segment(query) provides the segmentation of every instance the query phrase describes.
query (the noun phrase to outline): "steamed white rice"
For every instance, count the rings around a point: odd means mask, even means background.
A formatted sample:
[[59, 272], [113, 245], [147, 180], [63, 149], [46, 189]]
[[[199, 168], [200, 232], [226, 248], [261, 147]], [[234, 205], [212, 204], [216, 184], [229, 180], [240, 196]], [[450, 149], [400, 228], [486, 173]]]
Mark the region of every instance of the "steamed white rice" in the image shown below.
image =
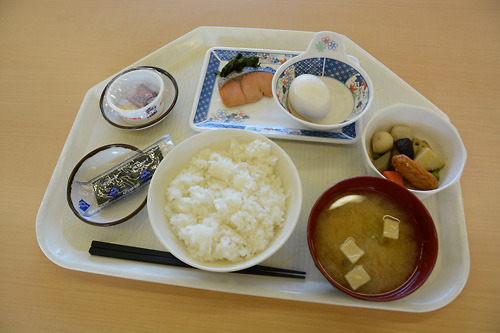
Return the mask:
[[185, 242], [189, 252], [194, 258], [203, 261], [229, 260], [235, 262], [251, 257], [265, 250], [284, 221], [286, 196], [280, 179], [274, 173], [277, 157], [273, 155], [270, 144], [261, 140], [241, 144], [233, 139], [229, 151], [202, 149], [182, 172], [174, 178], [166, 191], [167, 202], [164, 211], [176, 235]]

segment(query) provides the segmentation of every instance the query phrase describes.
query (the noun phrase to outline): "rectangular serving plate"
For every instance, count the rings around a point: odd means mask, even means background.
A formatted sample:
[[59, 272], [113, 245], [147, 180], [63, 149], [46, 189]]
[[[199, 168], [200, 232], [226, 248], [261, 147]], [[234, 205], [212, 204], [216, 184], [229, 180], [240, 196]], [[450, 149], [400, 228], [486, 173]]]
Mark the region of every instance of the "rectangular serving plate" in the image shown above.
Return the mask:
[[338, 130], [322, 131], [308, 128], [288, 117], [282, 112], [273, 97], [264, 97], [255, 102], [233, 107], [226, 107], [223, 103], [218, 91], [216, 71], [220, 71], [225, 65], [239, 53], [246, 57], [258, 57], [262, 67], [268, 67], [277, 70], [281, 64], [301, 53], [300, 51], [295, 52], [279, 50], [215, 47], [208, 50], [205, 57], [194, 103], [190, 118], [190, 127], [197, 131], [226, 128], [241, 129], [258, 133], [271, 138], [276, 138], [307, 141], [348, 144], [357, 142], [360, 137], [361, 121], [346, 126]]
[[[86, 94], [57, 164], [38, 212], [36, 224], [37, 239], [42, 250], [49, 259], [61, 267], [86, 272], [173, 285], [249, 295], [336, 305], [410, 312], [429, 312], [445, 306], [458, 296], [465, 284], [469, 273], [470, 261], [460, 185], [459, 183], [423, 201], [435, 221], [440, 243], [436, 266], [431, 276], [421, 288], [406, 298], [390, 302], [367, 302], [353, 298], [333, 288], [314, 266], [307, 247], [306, 234], [308, 213], [316, 198], [332, 184], [348, 177], [367, 174], [362, 165], [359, 142], [352, 145], [344, 145], [292, 140], [275, 140], [292, 158], [297, 167], [303, 184], [303, 209], [296, 229], [287, 242], [278, 252], [266, 261], [266, 265], [307, 271], [307, 278], [303, 280], [250, 276], [239, 274], [206, 272], [187, 268], [180, 268], [91, 256], [88, 252], [91, 242], [96, 240], [161, 250], [165, 250], [154, 234], [145, 209], [129, 221], [112, 227], [104, 228], [87, 225], [74, 216], [66, 202], [66, 183], [72, 169], [84, 154], [101, 145], [120, 142], [144, 147], [162, 135], [170, 134], [175, 144], [196, 133], [189, 127], [189, 119], [205, 55], [210, 48], [217, 47], [290, 50], [299, 51], [306, 49], [314, 33], [308, 32], [237, 28], [201, 27], [168, 44], [130, 66], [153, 65], [166, 69], [176, 78], [180, 89], [179, 99], [173, 111], [159, 124], [141, 131], [125, 131], [113, 127], [102, 118], [98, 105], [100, 94], [111, 77], [90, 89]], [[347, 53], [356, 57], [374, 82], [375, 92], [371, 112], [396, 103], [417, 104], [441, 112], [438, 108], [360, 47], [346, 38]]]

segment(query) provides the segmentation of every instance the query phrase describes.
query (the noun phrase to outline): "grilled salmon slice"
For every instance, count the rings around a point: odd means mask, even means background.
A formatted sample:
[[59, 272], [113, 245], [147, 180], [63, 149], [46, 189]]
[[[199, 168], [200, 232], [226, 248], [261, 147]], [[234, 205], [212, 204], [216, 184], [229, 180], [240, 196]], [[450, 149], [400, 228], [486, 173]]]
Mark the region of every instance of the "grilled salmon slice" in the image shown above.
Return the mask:
[[250, 70], [219, 80], [219, 91], [223, 104], [228, 107], [251, 103], [260, 100], [263, 96], [272, 97], [272, 85], [273, 73], [268, 71], [269, 67], [262, 70]]
[[220, 95], [223, 102], [225, 106], [229, 107], [234, 106], [245, 104], [247, 100], [241, 86], [239, 82], [235, 81], [228, 81], [219, 91]]

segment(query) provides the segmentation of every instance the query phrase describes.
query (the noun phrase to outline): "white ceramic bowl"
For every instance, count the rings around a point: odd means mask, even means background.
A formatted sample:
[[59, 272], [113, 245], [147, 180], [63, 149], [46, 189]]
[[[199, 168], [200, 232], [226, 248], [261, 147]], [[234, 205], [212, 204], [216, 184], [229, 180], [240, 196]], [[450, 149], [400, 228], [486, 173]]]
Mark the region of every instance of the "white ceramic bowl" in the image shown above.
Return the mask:
[[[374, 89], [371, 81], [368, 75], [361, 67], [358, 60], [354, 57], [346, 54], [344, 36], [331, 32], [318, 32], [313, 38], [307, 50], [303, 53], [287, 61], [277, 69], [272, 82], [273, 97], [284, 114], [307, 127], [324, 131], [339, 129], [359, 120], [368, 110], [373, 99]], [[288, 95], [292, 81], [301, 74], [311, 74], [326, 80], [332, 99], [332, 106], [328, 115], [322, 120], [313, 122], [301, 116], [290, 105]]]
[[440, 170], [440, 181], [437, 189], [425, 191], [417, 190], [409, 190], [421, 199], [433, 194], [437, 193], [452, 185], [460, 179], [467, 157], [467, 153], [463, 143], [457, 130], [451, 123], [446, 114], [423, 107], [419, 106], [403, 104], [395, 104], [379, 111], [373, 115], [367, 124], [361, 136], [362, 152], [366, 169], [372, 175], [383, 177], [381, 173], [377, 170], [371, 161], [370, 156], [371, 149], [370, 148], [372, 136], [377, 132], [383, 130], [389, 131], [395, 125], [407, 125], [411, 127], [415, 137], [428, 142], [430, 146], [439, 156], [443, 157], [446, 164], [444, 168]]
[[[166, 248], [176, 257], [189, 265], [203, 270], [219, 272], [227, 272], [241, 270], [256, 265], [274, 254], [287, 240], [294, 230], [300, 214], [302, 202], [302, 186], [298, 172], [292, 160], [277, 144], [259, 134], [242, 130], [232, 129], [220, 129], [197, 134], [183, 141], [174, 148], [159, 165], [153, 176], [148, 193], [148, 200], [147, 207], [150, 221], [155, 234]], [[228, 149], [232, 138], [237, 139], [240, 143], [253, 141], [259, 139], [271, 144], [273, 154], [278, 157], [278, 161], [275, 172], [281, 179], [283, 187], [289, 194], [286, 205], [286, 215], [283, 227], [277, 231], [273, 240], [263, 252], [249, 259], [238, 262], [223, 261], [207, 262], [194, 259], [188, 252], [184, 242], [177, 237], [172, 230], [171, 226], [164, 213], [166, 202], [165, 191], [171, 181], [191, 160], [194, 155], [204, 147], [213, 147], [217, 149]]]

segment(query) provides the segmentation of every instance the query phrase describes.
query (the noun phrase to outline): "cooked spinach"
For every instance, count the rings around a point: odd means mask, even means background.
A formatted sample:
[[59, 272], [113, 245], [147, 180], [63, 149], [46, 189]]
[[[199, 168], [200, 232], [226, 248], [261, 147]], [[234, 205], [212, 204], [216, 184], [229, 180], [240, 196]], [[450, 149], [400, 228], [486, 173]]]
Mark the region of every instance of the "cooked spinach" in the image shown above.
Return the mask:
[[260, 65], [259, 59], [257, 56], [249, 57], [245, 57], [239, 52], [235, 57], [224, 66], [221, 71], [216, 71], [213, 73], [220, 75], [221, 77], [225, 77], [234, 71], [239, 72], [246, 67], [259, 67]]

